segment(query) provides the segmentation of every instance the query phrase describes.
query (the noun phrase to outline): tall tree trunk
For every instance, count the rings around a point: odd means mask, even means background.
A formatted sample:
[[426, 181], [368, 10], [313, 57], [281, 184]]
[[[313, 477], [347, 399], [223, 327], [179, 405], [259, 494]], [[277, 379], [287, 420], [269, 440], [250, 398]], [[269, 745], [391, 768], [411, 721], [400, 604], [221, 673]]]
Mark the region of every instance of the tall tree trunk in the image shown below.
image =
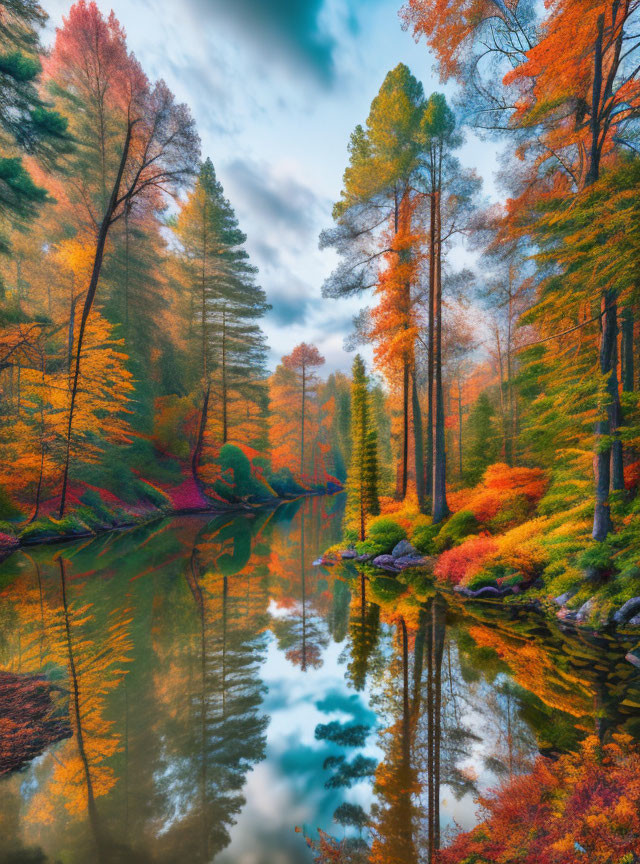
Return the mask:
[[109, 231], [118, 200], [121, 183], [128, 157], [132, 131], [131, 123], [127, 130], [119, 167], [110, 198], [99, 229], [98, 233], [92, 273], [83, 308], [78, 337], [75, 359], [75, 365], [70, 399], [67, 428], [65, 460], [59, 511], [59, 519], [64, 515], [66, 500], [70, 462], [74, 414], [79, 384], [79, 379], [83, 344], [87, 321], [93, 305], [101, 271], [106, 243]]
[[227, 384], [227, 366], [226, 353], [227, 349], [226, 340], [226, 309], [223, 309], [222, 330], [222, 421], [223, 425], [222, 438], [223, 444], [227, 442], [228, 436], [228, 407], [227, 403], [228, 399]]
[[402, 500], [406, 497], [408, 484], [408, 457], [409, 437], [408, 433], [409, 419], [409, 363], [405, 359], [403, 367], [403, 381], [402, 385], [403, 401], [403, 419], [402, 442], [402, 456], [401, 483], [400, 496]]
[[204, 390], [202, 407], [197, 437], [192, 456], [191, 467], [193, 479], [197, 486], [202, 490], [202, 486], [198, 474], [198, 469], [204, 442], [204, 436], [208, 419], [208, 411], [211, 386], [210, 381], [208, 381]]
[[602, 306], [600, 348], [600, 372], [606, 379], [606, 388], [609, 404], [606, 411], [606, 416], [601, 416], [596, 425], [596, 437], [597, 447], [594, 461], [596, 480], [595, 509], [592, 537], [598, 541], [605, 540], [612, 526], [608, 500], [609, 496], [611, 475], [611, 445], [604, 444], [611, 429], [611, 414], [610, 409], [617, 392], [617, 377], [614, 366], [617, 331], [615, 308], [615, 294], [611, 289], [602, 294]]
[[206, 290], [207, 284], [206, 275], [208, 243], [206, 215], [206, 209], [202, 224], [202, 257], [200, 273], [200, 293], [201, 365], [202, 385], [203, 389], [201, 413], [196, 440], [192, 454], [191, 469], [194, 482], [202, 493], [203, 488], [198, 475], [198, 470], [204, 443], [204, 438], [208, 420], [208, 410], [210, 398], [211, 384], [208, 367], [208, 340], [207, 297]]
[[34, 505], [34, 511], [29, 521], [29, 525], [37, 519], [39, 512], [44, 472], [44, 468], [46, 444], [45, 437], [44, 400], [44, 394], [46, 385], [45, 370], [45, 362], [46, 355], [43, 347], [41, 358], [41, 368], [43, 396], [40, 401], [40, 465]]
[[604, 14], [600, 14], [597, 23], [598, 30], [594, 50], [594, 72], [592, 86], [592, 95], [590, 125], [591, 136], [588, 171], [585, 180], [585, 187], [599, 180], [601, 118], [600, 114], [603, 78], [602, 77], [603, 45]]
[[504, 454], [506, 459], [508, 433], [507, 432], [507, 424], [503, 382], [503, 359], [499, 328], [496, 323], [495, 333], [496, 337], [496, 344], [498, 359], [499, 383], [500, 408]]
[[[613, 288], [602, 293], [602, 312], [600, 336], [600, 372], [606, 377], [607, 405], [607, 417], [598, 420], [596, 424], [596, 439], [594, 464], [596, 479], [594, 520], [592, 536], [598, 541], [604, 541], [612, 528], [612, 523], [608, 499], [610, 487], [613, 480], [614, 488], [624, 487], [622, 472], [623, 455], [621, 442], [617, 440], [614, 446], [605, 442], [615, 439], [621, 418], [617, 376], [617, 296]], [[601, 116], [604, 14], [600, 14], [597, 24], [598, 30], [594, 50], [594, 67], [591, 108], [591, 141], [588, 172], [585, 181], [585, 187], [599, 180], [599, 171], [601, 147]]]
[[130, 239], [129, 216], [129, 207], [126, 205], [124, 218], [125, 224], [125, 279], [124, 302], [124, 315], [125, 337], [128, 338], [129, 328], [129, 307], [130, 255]]
[[514, 460], [514, 431], [513, 408], [512, 365], [512, 305], [513, 301], [511, 283], [512, 278], [510, 267], [509, 272], [509, 291], [508, 310], [507, 333], [506, 359], [507, 369], [507, 409], [508, 413], [507, 418], [506, 451], [505, 455], [508, 466], [513, 466]]
[[622, 384], [624, 392], [633, 392], [635, 375], [634, 364], [634, 347], [633, 343], [634, 335], [634, 315], [632, 306], [628, 305], [625, 309], [622, 315]]
[[72, 385], [73, 348], [74, 338], [74, 328], [76, 303], [78, 298], [74, 297], [75, 276], [72, 272], [71, 279], [70, 301], [69, 314], [68, 335], [67, 344], [67, 370], [69, 385], [70, 389]]
[[304, 473], [304, 459], [305, 437], [305, 419], [306, 397], [306, 369], [303, 363], [302, 370], [302, 389], [301, 412], [301, 442], [300, 465], [300, 479], [302, 480]]
[[426, 471], [426, 494], [429, 498], [433, 498], [433, 451], [434, 447], [433, 428], [434, 421], [433, 398], [434, 363], [435, 271], [436, 202], [433, 190], [430, 196], [430, 231], [429, 254], [429, 305], [427, 354], [428, 376], [427, 392], [428, 404]]
[[[618, 433], [623, 421], [617, 374], [618, 364], [618, 329], [616, 317], [615, 326], [614, 355], [612, 359], [612, 372], [610, 380], [611, 403], [608, 409], [610, 428], [613, 438], [611, 448], [611, 489], [616, 492], [625, 490], [624, 481], [623, 445]], [[617, 311], [614, 305], [613, 314]]]
[[415, 369], [413, 369], [411, 374], [412, 382], [412, 406], [414, 438], [414, 446], [416, 485], [419, 509], [422, 511], [425, 506], [425, 476], [423, 435], [421, 410]]
[[440, 202], [438, 196], [437, 205], [437, 243], [435, 269], [436, 283], [436, 324], [434, 362], [435, 380], [435, 407], [436, 411], [434, 459], [433, 502], [432, 516], [434, 524], [440, 523], [449, 513], [446, 495], [446, 451], [444, 397], [442, 378], [442, 304], [441, 243]]
[[462, 400], [462, 384], [460, 376], [458, 379], [458, 444], [459, 470], [459, 476], [462, 480], [463, 470], [463, 457], [462, 453], [463, 435], [462, 425], [463, 421]]

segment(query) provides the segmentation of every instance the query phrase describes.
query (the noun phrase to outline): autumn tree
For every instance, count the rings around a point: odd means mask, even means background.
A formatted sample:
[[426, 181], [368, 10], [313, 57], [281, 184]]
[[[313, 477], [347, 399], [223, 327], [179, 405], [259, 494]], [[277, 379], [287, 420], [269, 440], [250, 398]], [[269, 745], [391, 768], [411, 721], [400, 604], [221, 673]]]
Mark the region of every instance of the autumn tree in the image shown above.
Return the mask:
[[[305, 478], [309, 464], [309, 451], [317, 430], [318, 416], [318, 407], [316, 401], [318, 386], [316, 370], [326, 362], [315, 346], [301, 343], [290, 354], [283, 357], [280, 373], [276, 373], [282, 383], [282, 388], [274, 394], [277, 401], [272, 400], [272, 409], [278, 411], [275, 428], [272, 427], [273, 443], [281, 446], [287, 442], [280, 440], [282, 431], [289, 439], [288, 444], [297, 461], [296, 469], [299, 473], [300, 478]], [[288, 419], [290, 427], [288, 435], [285, 433]], [[283, 428], [279, 430], [282, 422]]]
[[364, 540], [366, 535], [366, 526], [368, 517], [378, 515], [380, 511], [378, 495], [377, 446], [377, 433], [370, 415], [368, 384], [365, 366], [361, 357], [357, 354], [352, 369], [351, 412], [351, 463], [347, 481], [348, 501], [347, 514], [352, 516], [358, 523], [359, 540]]
[[198, 138], [186, 106], [178, 105], [164, 83], [150, 84], [134, 56], [128, 53], [123, 32], [113, 14], [106, 21], [95, 4], [81, 0], [71, 8], [62, 28], [57, 31], [54, 47], [46, 65], [46, 81], [56, 92], [59, 106], [71, 106], [71, 131], [87, 145], [68, 161], [66, 171], [74, 176], [75, 182], [64, 186], [70, 205], [78, 208], [83, 220], [78, 229], [92, 237], [94, 245], [93, 261], [79, 324], [68, 412], [67, 447], [63, 474], [59, 513], [64, 514], [72, 453], [75, 414], [85, 333], [98, 289], [107, 242], [111, 229], [139, 199], [174, 192], [194, 173], [199, 147]]
[[[375, 329], [384, 361], [393, 359], [394, 373], [399, 374], [402, 397], [402, 442], [400, 495], [406, 495], [409, 466], [410, 386], [416, 323], [415, 295], [412, 300], [412, 278], [416, 265], [413, 247], [415, 239], [412, 229], [412, 182], [420, 166], [421, 139], [420, 132], [424, 109], [424, 96], [422, 86], [403, 63], [388, 73], [372, 104], [365, 128], [357, 126], [351, 137], [349, 147], [349, 164], [345, 170], [341, 197], [334, 207], [335, 228], [323, 232], [320, 241], [321, 247], [334, 246], [343, 259], [323, 288], [323, 296], [334, 297], [357, 295], [370, 288], [377, 288], [380, 296]], [[388, 270], [390, 256], [394, 264], [383, 279], [379, 279], [385, 261]], [[383, 337], [384, 324], [388, 325], [388, 340]]]
[[[539, 196], [560, 191], [567, 197], [579, 196], [600, 177], [602, 168], [613, 163], [620, 147], [635, 149], [633, 140], [640, 104], [637, 27], [638, 4], [632, 1], [611, 3], [604, 0], [562, 0], [546, 7], [541, 20], [536, 20], [538, 6], [521, 1], [507, 6], [499, 2], [478, 3], [473, 0], [458, 0], [453, 16], [449, 7], [431, 0], [410, 0], [403, 10], [406, 26], [412, 26], [417, 39], [424, 36], [435, 53], [443, 78], [456, 77], [469, 92], [475, 91], [474, 108], [478, 125], [489, 129], [515, 132], [521, 157], [527, 157], [527, 168], [510, 211], [529, 215]], [[619, 487], [622, 470], [622, 447], [615, 444], [622, 418], [617, 367], [618, 298], [612, 286], [600, 287], [599, 374], [606, 383], [602, 389], [595, 430], [595, 503], [593, 535], [598, 542], [604, 540], [611, 528], [608, 492]], [[502, 78], [501, 88], [490, 82]]]

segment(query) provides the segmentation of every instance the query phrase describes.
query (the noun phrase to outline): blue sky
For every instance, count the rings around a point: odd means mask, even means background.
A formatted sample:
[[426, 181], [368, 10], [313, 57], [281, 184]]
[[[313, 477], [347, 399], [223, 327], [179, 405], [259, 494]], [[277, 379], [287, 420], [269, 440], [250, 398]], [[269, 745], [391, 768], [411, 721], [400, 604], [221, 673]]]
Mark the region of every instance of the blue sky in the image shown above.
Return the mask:
[[[127, 31], [128, 42], [151, 78], [164, 78], [177, 97], [190, 105], [203, 141], [203, 156], [209, 156], [248, 236], [248, 246], [273, 309], [264, 325], [271, 349], [271, 367], [300, 340], [316, 343], [327, 360], [327, 370], [346, 369], [353, 359], [343, 349], [343, 339], [350, 329], [352, 316], [367, 300], [323, 300], [320, 287], [336, 261], [331, 251], [319, 252], [317, 241], [320, 230], [331, 223], [331, 205], [340, 192], [349, 136], [354, 126], [366, 119], [368, 108], [387, 72], [402, 60], [423, 83], [426, 92], [445, 90], [432, 70], [432, 59], [425, 44], [416, 45], [410, 33], [403, 32], [398, 15], [400, 0], [134, 0], [97, 0], [105, 14], [112, 8]], [[484, 177], [486, 193], [493, 194], [494, 147], [469, 136], [460, 158]], [[68, 0], [42, 0], [50, 15], [49, 38], [70, 5]]]

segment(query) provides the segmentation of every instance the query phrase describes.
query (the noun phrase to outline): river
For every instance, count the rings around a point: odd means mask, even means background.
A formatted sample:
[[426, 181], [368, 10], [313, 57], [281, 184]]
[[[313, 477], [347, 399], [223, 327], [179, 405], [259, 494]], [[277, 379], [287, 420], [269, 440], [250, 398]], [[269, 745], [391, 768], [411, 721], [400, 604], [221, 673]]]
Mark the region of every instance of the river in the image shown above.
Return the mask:
[[640, 738], [640, 682], [636, 669], [623, 658], [630, 644], [570, 633], [532, 613], [477, 603], [464, 608], [456, 598], [436, 593], [425, 576], [404, 574], [405, 585], [384, 577], [367, 578], [352, 567], [315, 568], [311, 561], [340, 538], [344, 495], [293, 501], [273, 511], [213, 518], [202, 515], [178, 517], [80, 542], [17, 551], [0, 565], [0, 862], [187, 862], [191, 864], [301, 864], [314, 860], [306, 839], [318, 840], [318, 830], [376, 845], [380, 861], [391, 848], [397, 862], [423, 861], [458, 826], [470, 828], [477, 818], [476, 795], [527, 769], [540, 751], [552, 755], [574, 747], [585, 734], [624, 731]]

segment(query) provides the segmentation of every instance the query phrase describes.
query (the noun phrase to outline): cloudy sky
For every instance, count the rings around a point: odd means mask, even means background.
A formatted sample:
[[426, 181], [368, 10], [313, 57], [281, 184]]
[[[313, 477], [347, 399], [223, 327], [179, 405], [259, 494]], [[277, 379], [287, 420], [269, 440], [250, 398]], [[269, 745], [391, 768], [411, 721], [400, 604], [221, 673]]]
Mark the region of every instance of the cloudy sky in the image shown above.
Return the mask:
[[[432, 59], [424, 44], [416, 45], [410, 33], [403, 32], [397, 13], [402, 0], [134, 0], [97, 0], [104, 13], [112, 8], [127, 31], [129, 45], [151, 78], [163, 77], [179, 99], [191, 105], [203, 142], [203, 156], [209, 156], [248, 236], [248, 246], [273, 309], [264, 325], [271, 349], [271, 366], [301, 340], [316, 343], [327, 360], [327, 369], [346, 368], [352, 361], [342, 348], [353, 315], [366, 301], [322, 300], [320, 287], [336, 261], [331, 251], [318, 251], [318, 232], [331, 223], [331, 207], [340, 191], [350, 132], [358, 122], [363, 122], [387, 71], [402, 60], [423, 83], [426, 92], [442, 88], [432, 70]], [[493, 148], [469, 137], [461, 154], [463, 162], [484, 176], [487, 193], [491, 193], [494, 164]], [[50, 15], [49, 38], [70, 5], [69, 0], [42, 0]]]

